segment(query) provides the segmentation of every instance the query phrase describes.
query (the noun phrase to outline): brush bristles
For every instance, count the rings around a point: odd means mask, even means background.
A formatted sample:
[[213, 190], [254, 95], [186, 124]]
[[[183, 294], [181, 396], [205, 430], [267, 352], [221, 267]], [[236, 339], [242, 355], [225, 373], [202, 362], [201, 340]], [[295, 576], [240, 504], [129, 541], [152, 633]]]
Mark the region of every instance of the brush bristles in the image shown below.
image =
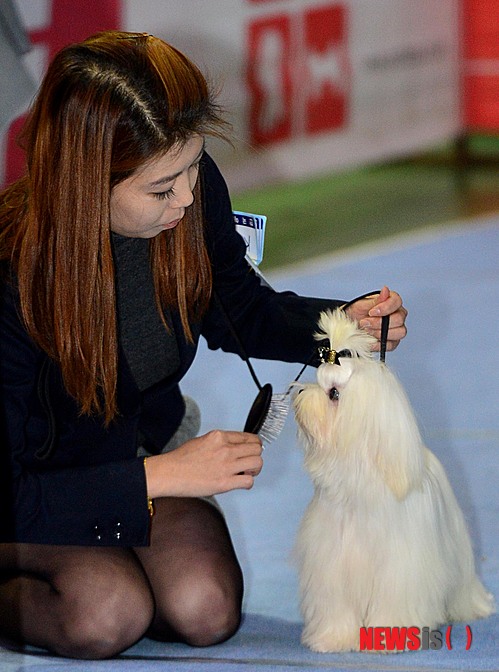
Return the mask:
[[264, 421], [261, 428], [258, 433], [263, 443], [268, 444], [277, 438], [283, 429], [290, 407], [290, 397], [289, 393], [284, 393], [280, 394], [273, 394], [271, 402]]

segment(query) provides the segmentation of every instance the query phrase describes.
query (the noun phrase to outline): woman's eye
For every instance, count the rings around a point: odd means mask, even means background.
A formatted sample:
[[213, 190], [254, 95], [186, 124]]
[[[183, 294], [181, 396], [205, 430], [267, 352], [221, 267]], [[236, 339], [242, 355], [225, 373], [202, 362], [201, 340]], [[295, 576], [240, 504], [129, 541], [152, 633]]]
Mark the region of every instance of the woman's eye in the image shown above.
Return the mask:
[[[152, 192], [152, 196], [156, 199], [161, 201], [173, 198], [176, 194], [173, 186], [171, 188], [162, 192]], [[200, 167], [201, 159], [202, 161], [202, 155], [198, 160], [187, 168], [188, 174], [193, 172], [197, 173]]]
[[166, 191], [162, 192], [153, 192], [153, 196], [158, 200], [166, 200], [171, 198], [175, 196], [175, 193], [173, 188], [171, 188]]

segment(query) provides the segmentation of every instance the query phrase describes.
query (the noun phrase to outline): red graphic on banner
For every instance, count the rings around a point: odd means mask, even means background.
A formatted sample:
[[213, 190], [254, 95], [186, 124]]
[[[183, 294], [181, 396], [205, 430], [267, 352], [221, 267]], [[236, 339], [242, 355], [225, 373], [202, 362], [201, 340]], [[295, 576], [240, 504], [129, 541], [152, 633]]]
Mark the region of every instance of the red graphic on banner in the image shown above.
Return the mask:
[[[82, 40], [92, 34], [101, 30], [119, 28], [121, 21], [121, 6], [122, 0], [86, 0], [83, 4], [78, 0], [49, 0], [50, 11], [46, 12], [50, 19], [50, 24], [40, 29], [28, 32], [32, 45], [43, 44], [46, 48], [49, 61], [58, 50], [67, 44]], [[24, 116], [13, 122], [8, 131], [5, 156], [4, 183], [9, 184], [21, 175], [24, 165], [24, 154], [17, 144], [16, 139], [24, 121]]]
[[346, 117], [348, 76], [348, 62], [346, 48], [345, 8], [341, 5], [312, 10], [305, 15], [305, 39], [307, 58], [307, 80], [310, 84], [306, 105], [306, 128], [311, 133], [334, 129], [343, 126]]
[[300, 12], [284, 12], [272, 16], [257, 17], [251, 21], [248, 31], [247, 83], [250, 96], [249, 123], [251, 142], [260, 145], [269, 144], [305, 134], [310, 135], [339, 129], [346, 124], [348, 113], [350, 74], [348, 54], [348, 32], [346, 7], [343, 3], [334, 3], [307, 8]]
[[250, 26], [248, 84], [251, 94], [250, 127], [253, 132], [252, 140], [258, 144], [263, 144], [289, 138], [291, 134], [292, 81], [291, 68], [291, 31], [289, 17], [283, 16], [278, 18], [256, 21]]
[[464, 0], [462, 10], [464, 35], [463, 40], [463, 55], [465, 60], [463, 90], [464, 120], [468, 129], [499, 131], [499, 11], [497, 11], [497, 0]]

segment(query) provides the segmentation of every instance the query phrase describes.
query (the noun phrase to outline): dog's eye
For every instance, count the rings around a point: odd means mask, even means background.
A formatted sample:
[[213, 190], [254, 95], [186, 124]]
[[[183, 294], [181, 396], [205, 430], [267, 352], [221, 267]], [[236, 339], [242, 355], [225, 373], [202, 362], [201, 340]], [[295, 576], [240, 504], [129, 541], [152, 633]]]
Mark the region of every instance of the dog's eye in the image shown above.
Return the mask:
[[353, 355], [351, 350], [345, 349], [337, 353], [337, 357], [340, 358], [352, 358]]

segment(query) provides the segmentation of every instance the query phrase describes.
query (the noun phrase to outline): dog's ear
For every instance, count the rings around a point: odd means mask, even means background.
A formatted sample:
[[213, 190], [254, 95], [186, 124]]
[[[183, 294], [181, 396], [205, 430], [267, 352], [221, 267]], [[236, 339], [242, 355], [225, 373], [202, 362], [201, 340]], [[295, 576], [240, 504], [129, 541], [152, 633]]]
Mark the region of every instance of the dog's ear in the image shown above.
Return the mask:
[[[349, 412], [341, 414], [341, 423], [348, 423], [351, 427], [337, 428], [339, 437], [357, 434], [355, 442], [362, 446], [363, 458], [370, 459], [387, 486], [400, 501], [412, 490], [421, 486], [424, 466], [424, 457], [421, 436], [411, 407], [404, 390], [394, 375], [385, 365], [378, 362], [358, 361], [354, 372], [340, 400], [340, 405], [348, 400], [344, 412], [348, 406]], [[352, 430], [352, 425], [356, 425], [356, 429]], [[344, 450], [348, 450], [348, 446], [344, 446]]]
[[424, 457], [422, 442], [418, 426], [408, 399], [401, 385], [392, 372], [385, 365], [377, 364], [378, 374], [383, 381], [379, 398], [374, 405], [376, 409], [375, 413], [379, 415], [379, 429], [380, 433], [377, 453], [375, 457], [376, 463], [386, 483], [400, 501], [412, 490], [420, 487], [423, 475]]

